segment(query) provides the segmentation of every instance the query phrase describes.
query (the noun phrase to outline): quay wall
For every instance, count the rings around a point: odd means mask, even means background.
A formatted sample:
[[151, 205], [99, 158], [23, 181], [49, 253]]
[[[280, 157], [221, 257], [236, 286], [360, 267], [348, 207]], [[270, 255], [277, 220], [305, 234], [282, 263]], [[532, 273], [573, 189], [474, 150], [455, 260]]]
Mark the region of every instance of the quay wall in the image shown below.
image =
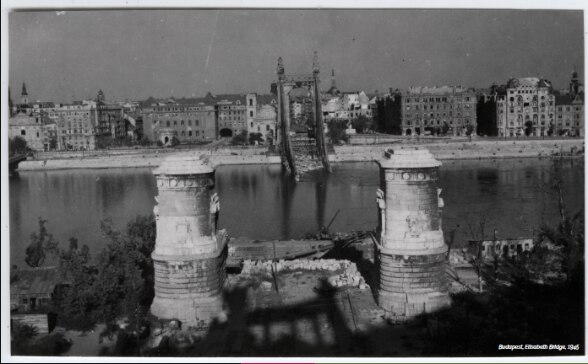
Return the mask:
[[387, 145], [375, 145], [353, 146], [347, 145], [335, 147], [335, 154], [328, 157], [334, 162], [357, 161], [368, 161], [381, 158], [385, 149], [392, 147], [397, 148], [416, 148], [429, 150], [437, 160], [468, 159], [518, 158], [523, 157], [545, 157], [557, 155], [561, 152], [565, 155], [576, 154], [584, 149], [584, 139], [563, 139], [561, 140], [497, 140], [485, 141], [479, 140], [472, 142], [465, 141], [460, 143], [454, 142], [441, 143], [437, 142], [427, 143], [399, 143]]
[[[382, 157], [384, 150], [390, 147], [399, 148], [419, 148], [428, 149], [436, 159], [442, 160], [512, 158], [531, 157], [546, 157], [557, 155], [561, 152], [565, 155], [584, 153], [584, 139], [551, 139], [546, 140], [481, 140], [458, 142], [408, 142], [388, 144], [368, 145], [352, 145], [334, 146], [335, 154], [329, 155], [329, 161], [337, 162], [373, 161]], [[93, 154], [78, 152], [56, 153], [38, 153], [37, 159], [24, 161], [19, 164], [19, 171], [48, 170], [89, 168], [109, 168], [158, 167], [163, 158], [174, 152], [180, 156], [189, 156], [197, 158], [202, 155], [206, 155], [214, 166], [225, 165], [258, 164], [276, 164], [280, 163], [278, 156], [266, 156], [266, 147], [242, 148], [219, 147], [210, 150], [196, 149], [189, 150], [173, 149], [153, 149], [128, 151], [124, 153], [117, 151], [100, 152]]]

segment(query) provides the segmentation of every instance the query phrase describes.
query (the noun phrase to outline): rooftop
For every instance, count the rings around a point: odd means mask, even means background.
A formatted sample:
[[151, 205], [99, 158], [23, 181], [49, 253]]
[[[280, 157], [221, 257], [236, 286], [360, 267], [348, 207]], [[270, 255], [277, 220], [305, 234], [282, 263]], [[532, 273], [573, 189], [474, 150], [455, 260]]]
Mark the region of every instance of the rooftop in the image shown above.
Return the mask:
[[470, 90], [462, 86], [431, 86], [433, 87], [427, 86], [415, 86], [411, 87], [407, 90], [407, 94], [425, 94], [442, 95], [454, 93], [462, 93]]
[[11, 295], [28, 295], [32, 296], [39, 295], [51, 295], [55, 288], [55, 286], [61, 282], [58, 268], [54, 266], [50, 267], [42, 267], [31, 269], [19, 269], [11, 271], [10, 276], [10, 291]]
[[530, 87], [543, 87], [552, 88], [551, 82], [547, 80], [536, 77], [525, 77], [521, 78], [510, 78], [507, 84], [507, 88]]

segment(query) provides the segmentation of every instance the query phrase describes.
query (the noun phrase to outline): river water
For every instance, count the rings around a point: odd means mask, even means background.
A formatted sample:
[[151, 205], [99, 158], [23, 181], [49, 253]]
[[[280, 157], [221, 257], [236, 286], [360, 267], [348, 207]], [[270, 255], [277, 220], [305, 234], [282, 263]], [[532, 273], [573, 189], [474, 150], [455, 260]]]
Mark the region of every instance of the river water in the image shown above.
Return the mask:
[[[336, 215], [330, 230], [344, 232], [355, 230], [372, 230], [377, 224], [375, 193], [379, 183], [378, 166], [374, 163], [341, 163], [335, 166], [332, 175], [317, 171], [305, 176], [297, 184], [285, 176], [278, 165], [222, 166], [217, 169], [215, 189], [221, 199], [220, 227], [227, 229], [232, 236], [241, 236], [257, 239], [287, 239], [304, 237], [307, 232], [316, 232]], [[49, 232], [66, 248], [70, 237], [77, 237], [81, 245], [86, 243], [94, 254], [106, 243], [100, 232], [100, 220], [110, 218], [120, 229], [136, 215], [151, 213], [155, 202], [153, 196], [157, 193], [155, 180], [149, 168], [130, 169], [100, 169], [24, 172], [10, 178], [9, 185], [10, 209], [10, 263], [23, 267], [26, 246], [30, 243], [30, 234], [38, 230], [38, 218], [46, 219]], [[479, 227], [473, 232], [468, 228], [485, 219], [485, 232], [489, 238], [496, 228], [498, 237], [527, 237], [544, 222], [555, 224], [558, 217], [556, 199], [545, 189], [551, 178], [551, 160], [542, 159], [506, 159], [475, 161], [444, 161], [440, 171], [440, 184], [445, 205], [443, 213], [443, 228], [447, 237], [450, 230], [456, 229], [456, 246], [462, 245], [474, 234], [479, 235]], [[562, 173], [566, 194], [566, 205], [572, 213], [584, 207], [584, 160], [565, 161]]]

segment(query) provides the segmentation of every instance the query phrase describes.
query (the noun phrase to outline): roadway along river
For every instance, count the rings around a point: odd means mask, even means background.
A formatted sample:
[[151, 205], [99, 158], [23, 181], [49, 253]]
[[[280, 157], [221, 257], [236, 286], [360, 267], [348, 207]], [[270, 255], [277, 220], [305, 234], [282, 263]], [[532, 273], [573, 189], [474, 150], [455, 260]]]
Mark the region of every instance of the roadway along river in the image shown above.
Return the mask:
[[[375, 191], [379, 184], [379, 173], [376, 163], [344, 163], [335, 166], [332, 175], [316, 172], [295, 183], [281, 173], [281, 167], [276, 165], [226, 166], [217, 168], [215, 188], [221, 199], [220, 227], [227, 229], [232, 236], [244, 236], [256, 239], [285, 239], [302, 237], [308, 232], [317, 232], [321, 226], [327, 225], [336, 212], [340, 212], [331, 227], [331, 231], [369, 230], [374, 228], [377, 222]], [[70, 237], [78, 237], [80, 245], [87, 244], [95, 255], [104, 243], [99, 226], [102, 219], [110, 218], [121, 228], [137, 214], [152, 213], [156, 191], [155, 179], [148, 168], [129, 169], [71, 170], [39, 172], [23, 172], [9, 179], [10, 209], [10, 263], [23, 267], [26, 246], [30, 243], [30, 235], [38, 230], [38, 218], [48, 219], [47, 229], [66, 248]], [[456, 244], [463, 245], [471, 235], [468, 225], [487, 217], [486, 232], [489, 238], [497, 228], [499, 237], [519, 237], [530, 236], [533, 228], [537, 229], [543, 221], [555, 224], [558, 217], [555, 197], [544, 191], [550, 179], [552, 161], [545, 159], [507, 159], [476, 161], [444, 161], [440, 171], [440, 184], [445, 205], [443, 213], [443, 226], [446, 236], [451, 229], [457, 228]], [[566, 160], [562, 175], [566, 192], [566, 201], [569, 211], [576, 212], [584, 206], [584, 159]]]

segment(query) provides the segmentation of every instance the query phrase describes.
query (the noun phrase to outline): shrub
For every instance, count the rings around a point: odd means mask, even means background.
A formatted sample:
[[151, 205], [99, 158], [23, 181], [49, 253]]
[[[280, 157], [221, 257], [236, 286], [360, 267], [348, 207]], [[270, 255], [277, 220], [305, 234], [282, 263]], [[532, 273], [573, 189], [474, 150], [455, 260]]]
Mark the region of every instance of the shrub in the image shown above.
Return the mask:
[[333, 144], [338, 144], [341, 142], [346, 142], [348, 139], [348, 135], [344, 132], [347, 128], [347, 121], [343, 120], [334, 120], [330, 122], [329, 127], [328, 135], [330, 139]]

